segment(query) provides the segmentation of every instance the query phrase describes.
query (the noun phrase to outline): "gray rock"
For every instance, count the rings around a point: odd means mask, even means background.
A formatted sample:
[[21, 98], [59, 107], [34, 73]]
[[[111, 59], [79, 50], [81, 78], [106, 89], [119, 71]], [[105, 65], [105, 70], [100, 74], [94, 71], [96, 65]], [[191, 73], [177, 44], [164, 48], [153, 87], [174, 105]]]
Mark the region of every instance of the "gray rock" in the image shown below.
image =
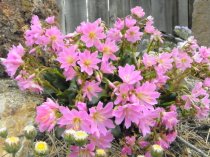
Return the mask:
[[[21, 92], [17, 87], [15, 82], [11, 80], [7, 79], [1, 80], [0, 78], [0, 128], [4, 127], [8, 128], [9, 132], [9, 136], [18, 136], [23, 134], [23, 128], [27, 125], [32, 124], [34, 123], [35, 113], [35, 108], [37, 104], [41, 104], [43, 101], [42, 97], [39, 95], [34, 95], [29, 93]], [[23, 142], [23, 146], [21, 150], [18, 155], [18, 157], [27, 157], [27, 149], [29, 144], [28, 141], [27, 141], [22, 138]], [[0, 145], [0, 156], [6, 154], [3, 150], [2, 145]], [[0, 139], [0, 143], [3, 142], [3, 139]]]
[[210, 1], [208, 0], [195, 0], [194, 5], [193, 17], [192, 22], [192, 30], [193, 34], [198, 41], [199, 44], [201, 45], [210, 46], [210, 11]]

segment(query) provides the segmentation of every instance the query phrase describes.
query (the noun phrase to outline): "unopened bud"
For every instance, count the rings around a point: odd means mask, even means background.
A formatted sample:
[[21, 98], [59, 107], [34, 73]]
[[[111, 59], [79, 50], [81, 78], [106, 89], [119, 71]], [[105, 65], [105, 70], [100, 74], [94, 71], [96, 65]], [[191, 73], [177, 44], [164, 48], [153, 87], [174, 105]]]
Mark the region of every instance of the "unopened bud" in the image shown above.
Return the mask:
[[75, 130], [69, 129], [67, 130], [65, 130], [63, 136], [64, 140], [69, 144], [70, 144], [74, 143], [75, 139], [74, 141], [74, 134], [77, 132]]
[[29, 140], [34, 140], [35, 136], [36, 138], [37, 132], [36, 128], [32, 125], [29, 125], [24, 128], [24, 133], [25, 137]]
[[19, 150], [21, 147], [20, 139], [17, 137], [8, 137], [5, 141], [5, 148], [4, 148], [6, 152], [10, 153], [11, 154], [16, 154]]
[[151, 153], [152, 157], [162, 157], [163, 155], [163, 149], [160, 145], [154, 144], [151, 149]]
[[0, 137], [5, 138], [7, 137], [8, 133], [7, 128], [1, 128], [0, 131]]

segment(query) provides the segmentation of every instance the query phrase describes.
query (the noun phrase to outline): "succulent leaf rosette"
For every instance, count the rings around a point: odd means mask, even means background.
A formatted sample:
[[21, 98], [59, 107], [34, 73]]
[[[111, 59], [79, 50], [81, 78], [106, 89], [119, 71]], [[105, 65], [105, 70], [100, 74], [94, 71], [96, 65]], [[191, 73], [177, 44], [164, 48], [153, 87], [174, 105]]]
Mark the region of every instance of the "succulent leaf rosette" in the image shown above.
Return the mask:
[[[172, 47], [165, 47], [165, 40], [159, 30], [154, 27], [152, 16], [144, 17], [145, 14], [142, 8], [137, 6], [131, 10], [131, 14], [124, 18], [117, 18], [113, 27], [109, 28], [99, 19], [93, 22], [83, 22], [77, 27], [75, 32], [66, 35], [62, 34], [60, 30], [54, 23], [54, 17], [49, 17], [44, 21], [40, 21], [37, 15], [32, 17], [31, 26], [25, 33], [25, 43], [11, 48], [6, 59], [1, 59], [9, 76], [16, 80], [20, 89], [41, 94], [48, 98], [45, 102], [36, 108], [37, 114], [35, 118], [41, 132], [48, 132], [58, 127], [78, 131], [82, 131], [88, 133], [86, 144], [81, 146], [74, 145], [70, 145], [70, 156], [76, 156], [79, 154], [94, 156], [97, 150], [103, 150], [108, 153], [108, 150], [112, 145], [113, 140], [117, 141], [121, 147], [121, 155], [124, 156], [143, 154], [148, 157], [154, 154], [153, 146], [166, 150], [175, 139], [177, 135], [176, 127], [180, 119], [187, 117], [196, 118], [203, 118], [208, 117], [209, 113], [210, 61], [210, 48], [199, 46], [192, 35], [187, 40]], [[192, 86], [188, 86], [185, 82], [191, 78], [195, 80]]]

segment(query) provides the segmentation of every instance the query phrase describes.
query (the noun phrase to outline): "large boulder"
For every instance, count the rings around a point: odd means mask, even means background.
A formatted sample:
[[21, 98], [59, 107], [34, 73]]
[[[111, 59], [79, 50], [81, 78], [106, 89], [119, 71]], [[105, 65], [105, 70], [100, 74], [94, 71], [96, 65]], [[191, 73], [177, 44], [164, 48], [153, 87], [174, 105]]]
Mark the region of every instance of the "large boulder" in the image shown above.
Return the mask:
[[210, 46], [210, 11], [210, 1], [208, 0], [195, 0], [194, 5], [193, 17], [192, 22], [192, 30], [195, 37], [198, 41], [199, 44], [207, 46]]
[[[5, 57], [8, 51], [9, 47], [11, 47], [13, 44], [16, 45], [23, 42], [23, 36], [24, 30], [30, 23], [31, 18], [33, 14], [34, 14], [38, 15], [41, 19], [45, 19], [46, 17], [54, 15], [57, 16], [58, 14], [58, 10], [56, 0], [0, 0], [0, 57]], [[1, 65], [0, 67], [0, 77], [4, 74]]]
[[[34, 123], [35, 111], [35, 107], [43, 101], [43, 99], [38, 95], [34, 95], [29, 93], [21, 92], [17, 87], [14, 81], [7, 79], [3, 79], [5, 80], [0, 80], [0, 128], [3, 127], [7, 127], [9, 131], [9, 135], [12, 136], [18, 136], [23, 135], [23, 128], [27, 125], [33, 124]], [[21, 140], [23, 140], [23, 145], [22, 149], [18, 155], [18, 157], [27, 157], [27, 149], [28, 143], [22, 136]], [[2, 156], [7, 153], [4, 152], [2, 147], [3, 145], [1, 143], [0, 147], [0, 156]], [[3, 139], [0, 139], [0, 143], [4, 142]]]

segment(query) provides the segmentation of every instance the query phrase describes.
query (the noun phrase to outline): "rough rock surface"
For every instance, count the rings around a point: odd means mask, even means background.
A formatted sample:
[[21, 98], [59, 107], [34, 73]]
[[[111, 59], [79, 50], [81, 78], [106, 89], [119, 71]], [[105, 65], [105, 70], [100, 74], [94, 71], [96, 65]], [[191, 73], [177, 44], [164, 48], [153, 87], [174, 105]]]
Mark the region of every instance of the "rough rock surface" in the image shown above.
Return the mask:
[[[0, 80], [0, 127], [7, 127], [9, 131], [9, 135], [15, 136], [19, 135], [23, 135], [22, 134], [23, 129], [26, 125], [33, 124], [35, 115], [35, 109], [36, 105], [41, 103], [43, 101], [41, 97], [38, 95], [33, 95], [28, 93], [22, 92], [18, 89], [14, 81], [7, 79], [3, 79], [5, 80]], [[18, 157], [26, 157], [28, 142], [22, 138], [21, 139], [23, 140], [24, 146], [18, 155]], [[3, 151], [2, 147], [3, 139], [0, 139], [0, 156], [7, 154]]]
[[[23, 36], [24, 30], [30, 22], [32, 15], [34, 14], [38, 15], [41, 19], [44, 19], [49, 16], [53, 15], [57, 16], [58, 14], [58, 9], [56, 4], [56, 0], [0, 0], [0, 57], [5, 57], [8, 51], [9, 47], [10, 47], [14, 44], [15, 45], [22, 42], [23, 40]], [[1, 66], [0, 69], [0, 76], [3, 75], [3, 71]]]
[[207, 46], [210, 46], [210, 11], [210, 0], [195, 0], [194, 5], [193, 17], [192, 22], [192, 30], [195, 37], [198, 41], [199, 44]]

